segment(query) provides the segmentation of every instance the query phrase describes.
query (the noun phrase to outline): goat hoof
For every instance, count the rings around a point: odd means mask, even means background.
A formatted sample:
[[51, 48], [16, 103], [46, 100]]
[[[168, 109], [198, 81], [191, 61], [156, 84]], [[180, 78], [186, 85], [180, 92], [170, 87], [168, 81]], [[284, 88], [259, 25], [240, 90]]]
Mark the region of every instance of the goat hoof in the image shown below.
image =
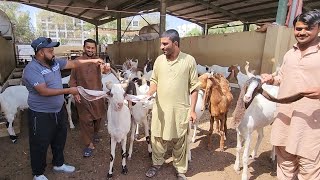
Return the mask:
[[108, 173], [107, 175], [107, 179], [112, 179], [113, 175]]
[[152, 152], [149, 152], [149, 157], [152, 158]]
[[14, 143], [15, 144], [17, 142], [18, 136], [14, 135], [10, 135], [10, 138], [13, 144]]
[[132, 160], [132, 159], [131, 155], [130, 155], [126, 158], [130, 161]]
[[126, 164], [125, 166], [122, 166], [122, 172], [121, 173], [125, 175], [127, 175], [128, 171]]

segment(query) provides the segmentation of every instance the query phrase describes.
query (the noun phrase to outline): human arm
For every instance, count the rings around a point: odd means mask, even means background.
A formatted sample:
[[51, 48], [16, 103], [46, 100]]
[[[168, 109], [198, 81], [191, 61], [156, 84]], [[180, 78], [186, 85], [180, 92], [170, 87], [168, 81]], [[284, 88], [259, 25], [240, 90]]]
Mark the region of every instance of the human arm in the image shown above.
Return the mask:
[[301, 94], [305, 97], [312, 99], [320, 99], [320, 87], [312, 87], [314, 88], [309, 88], [302, 92]]
[[[75, 87], [79, 86], [77, 84], [77, 73], [76, 69], [72, 69], [71, 72], [70, 76], [69, 85], [71, 87]], [[74, 94], [74, 98], [76, 102], [81, 103], [81, 98], [79, 94], [76, 94], [75, 96]]]
[[78, 89], [76, 87], [66, 88], [58, 89], [50, 88], [49, 89], [45, 83], [40, 83], [42, 84], [39, 84], [35, 86], [34, 87], [35, 90], [42, 96], [53, 96], [65, 94], [71, 94], [75, 95], [79, 94]]
[[149, 90], [146, 95], [148, 96], [146, 97], [149, 97], [153, 95], [157, 90], [157, 84], [155, 84], [155, 83], [151, 81], [150, 85]]
[[195, 110], [196, 105], [198, 96], [198, 90], [196, 89], [192, 91], [191, 96], [191, 104], [190, 109], [191, 107], [190, 118], [191, 116], [190, 122], [191, 120], [194, 124], [196, 122], [197, 118], [197, 116]]
[[269, 84], [272, 85], [279, 86], [281, 83], [281, 79], [282, 81], [284, 67], [286, 63], [287, 58], [286, 54], [283, 59], [283, 62], [279, 70], [277, 75], [271, 74], [261, 74], [262, 82], [263, 83]]
[[155, 60], [157, 61], [155, 61], [152, 73], [150, 80], [150, 85], [149, 90], [146, 95], [148, 96], [146, 97], [149, 97], [153, 95], [155, 92], [156, 94], [158, 82], [158, 59]]
[[104, 61], [101, 59], [87, 59], [83, 60], [77, 59], [79, 60], [68, 60], [64, 68], [65, 69], [72, 69], [80, 66], [85, 64], [92, 63], [99, 65], [104, 64]]
[[195, 110], [196, 105], [198, 96], [198, 89], [200, 84], [200, 80], [199, 82], [196, 66], [196, 62], [193, 57], [191, 67], [189, 72], [189, 76], [190, 92], [191, 100], [190, 111], [190, 115], [191, 119], [190, 120], [194, 123], [196, 122], [197, 118]]

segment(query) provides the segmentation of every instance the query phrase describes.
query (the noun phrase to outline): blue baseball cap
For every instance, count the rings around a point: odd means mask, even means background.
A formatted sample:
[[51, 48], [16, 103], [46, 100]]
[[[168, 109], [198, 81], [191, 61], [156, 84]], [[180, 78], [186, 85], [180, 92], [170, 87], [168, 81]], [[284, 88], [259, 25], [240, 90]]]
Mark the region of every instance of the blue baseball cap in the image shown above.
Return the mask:
[[58, 42], [52, 42], [51, 38], [41, 37], [40, 37], [36, 39], [31, 43], [31, 46], [34, 50], [36, 52], [43, 48], [48, 48], [57, 47], [61, 44]]

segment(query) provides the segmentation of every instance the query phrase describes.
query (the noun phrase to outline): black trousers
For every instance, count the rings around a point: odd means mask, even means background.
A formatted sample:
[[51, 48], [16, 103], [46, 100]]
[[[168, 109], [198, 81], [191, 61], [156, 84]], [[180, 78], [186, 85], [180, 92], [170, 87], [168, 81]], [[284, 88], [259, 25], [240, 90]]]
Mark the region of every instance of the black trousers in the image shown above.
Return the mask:
[[60, 166], [64, 164], [64, 155], [63, 153], [65, 145], [67, 134], [67, 119], [65, 105], [58, 113], [49, 113], [37, 112], [29, 109], [29, 139], [30, 153], [32, 172], [33, 175], [42, 175], [44, 172], [46, 167], [46, 163], [47, 151], [50, 144], [51, 146], [53, 157], [52, 162], [53, 166]]

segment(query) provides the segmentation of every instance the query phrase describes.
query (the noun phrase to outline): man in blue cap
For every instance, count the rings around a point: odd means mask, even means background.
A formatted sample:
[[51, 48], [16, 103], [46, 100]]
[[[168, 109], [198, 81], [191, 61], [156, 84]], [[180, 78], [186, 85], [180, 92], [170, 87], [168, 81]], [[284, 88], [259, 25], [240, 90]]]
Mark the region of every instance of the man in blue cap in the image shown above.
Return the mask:
[[25, 67], [23, 75], [23, 82], [29, 92], [28, 100], [29, 110], [29, 141], [31, 162], [32, 172], [34, 176], [33, 180], [47, 180], [47, 178], [43, 175], [46, 167], [46, 159], [48, 146], [51, 145], [53, 157], [52, 162], [53, 166], [53, 170], [57, 171], [70, 173], [75, 171], [75, 167], [64, 164], [64, 154], [63, 154], [67, 133], [67, 118], [64, 103], [64, 94], [70, 94], [77, 95], [78, 91], [76, 87], [68, 88], [63, 89], [60, 70], [75, 68], [83, 64], [94, 63], [101, 66], [104, 62], [100, 59], [83, 60], [77, 60], [69, 61], [65, 59], [55, 59], [54, 51], [54, 47], [58, 47], [61, 43], [57, 42], [52, 42], [51, 38], [40, 37], [33, 41], [31, 45], [35, 52], [35, 55], [30, 63]]

